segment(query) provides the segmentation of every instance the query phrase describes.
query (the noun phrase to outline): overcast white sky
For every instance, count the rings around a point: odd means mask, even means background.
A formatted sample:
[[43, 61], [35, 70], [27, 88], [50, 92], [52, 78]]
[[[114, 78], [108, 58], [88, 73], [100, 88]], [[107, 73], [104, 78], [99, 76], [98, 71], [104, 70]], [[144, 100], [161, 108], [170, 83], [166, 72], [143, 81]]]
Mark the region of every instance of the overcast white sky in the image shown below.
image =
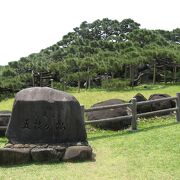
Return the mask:
[[79, 26], [82, 21], [92, 22], [97, 19], [107, 18], [112, 19], [116, 19], [120, 21], [126, 18], [130, 18], [139, 23], [140, 23], [142, 28], [153, 29], [159, 29], [172, 30], [178, 27], [180, 28], [180, 0], [0, 0], [0, 65], [4, 65], [11, 61], [17, 60], [21, 57], [25, 57], [32, 53], [38, 52], [42, 49], [47, 47], [61, 40], [62, 36], [73, 30], [73, 28]]

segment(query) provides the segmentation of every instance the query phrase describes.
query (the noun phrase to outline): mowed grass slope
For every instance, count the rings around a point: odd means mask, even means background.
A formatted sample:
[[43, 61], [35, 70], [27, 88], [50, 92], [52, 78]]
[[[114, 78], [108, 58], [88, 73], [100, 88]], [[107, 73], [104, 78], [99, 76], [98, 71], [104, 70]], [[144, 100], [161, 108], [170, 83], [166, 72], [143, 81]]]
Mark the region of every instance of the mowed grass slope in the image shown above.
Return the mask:
[[[98, 102], [114, 98], [123, 99], [121, 100], [129, 101], [135, 94], [140, 93], [142, 93], [147, 99], [152, 94], [161, 93], [168, 94], [172, 96], [175, 96], [177, 92], [180, 92], [180, 85], [155, 85], [141, 85], [143, 86], [134, 87], [134, 89], [122, 90], [113, 91], [109, 91], [101, 89], [91, 89], [87, 91], [85, 90], [81, 90], [80, 94], [76, 91], [69, 91], [69, 93], [75, 96], [79, 101], [82, 104], [87, 108]], [[11, 99], [2, 100], [4, 101], [0, 102], [0, 110], [12, 110], [12, 106], [13, 104], [14, 98], [9, 98]]]
[[[146, 120], [142, 120], [138, 122], [138, 132], [130, 132], [129, 130], [119, 131], [107, 131], [95, 129], [87, 125], [88, 139], [89, 143], [92, 147], [95, 154], [96, 154], [95, 161], [70, 163], [35, 163], [23, 165], [0, 167], [0, 180], [7, 179], [7, 180], [12, 179], [48, 179], [57, 180], [55, 179], [64, 180], [62, 179], [71, 180], [85, 180], [94, 179], [92, 180], [100, 179], [104, 180], [109, 179], [117, 180], [122, 179], [143, 179], [152, 179], [156, 180], [158, 179], [169, 180], [180, 179], [180, 124], [175, 121], [175, 116], [166, 116], [168, 117], [154, 118]], [[149, 86], [145, 91], [143, 87], [138, 87], [133, 90], [123, 91], [111, 91], [111, 92], [100, 90], [82, 91], [81, 93], [71, 92], [80, 102], [86, 106], [86, 108], [97, 102], [113, 98], [119, 98], [128, 101], [139, 91], [147, 97], [151, 94], [156, 93], [165, 93], [174, 96], [180, 90], [179, 86], [157, 86], [153, 87]], [[0, 109], [6, 107], [11, 110], [13, 100], [9, 100], [1, 103]], [[0, 145], [2, 148], [7, 141], [6, 138], [0, 138]]]
[[[90, 180], [103, 179], [101, 180], [111, 179], [116, 180], [123, 179], [127, 180], [128, 179], [151, 179], [158, 180], [156, 179], [171, 180], [180, 179], [180, 125], [175, 122], [175, 118], [171, 116], [164, 118], [156, 118], [149, 120], [139, 122], [139, 130], [133, 133], [127, 130], [115, 132], [111, 131], [95, 130], [88, 130], [88, 140], [93, 149], [94, 153], [96, 154], [95, 161], [89, 162], [63, 163], [47, 163], [41, 164], [35, 163], [23, 165], [0, 167], [0, 179], [15, 180], [33, 179], [72, 180]], [[8, 141], [4, 138], [0, 138], [0, 146], [2, 146]]]
[[176, 96], [176, 92], [180, 92], [180, 85], [157, 85], [141, 85], [143, 86], [138, 86], [133, 88], [133, 89], [124, 90], [114, 91], [101, 90], [101, 89], [98, 90], [96, 89], [88, 91], [82, 91], [81, 93], [73, 92], [69, 92], [72, 94], [78, 99], [81, 104], [85, 105], [86, 108], [88, 108], [94, 104], [98, 102], [114, 98], [116, 98], [124, 100], [128, 102], [134, 96], [138, 93], [141, 93], [148, 99], [151, 94], [168, 94], [171, 96]]

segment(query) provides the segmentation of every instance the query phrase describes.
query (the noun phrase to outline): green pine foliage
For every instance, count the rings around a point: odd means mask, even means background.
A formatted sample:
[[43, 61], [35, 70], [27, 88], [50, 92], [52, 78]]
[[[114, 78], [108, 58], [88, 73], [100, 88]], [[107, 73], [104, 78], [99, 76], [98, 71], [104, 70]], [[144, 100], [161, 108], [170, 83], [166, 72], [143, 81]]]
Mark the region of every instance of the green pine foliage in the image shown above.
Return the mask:
[[[83, 87], [82, 84], [86, 83], [88, 88], [98, 78], [102, 81], [102, 77], [106, 75], [110, 76], [112, 78], [129, 79], [131, 83], [139, 76], [139, 67], [148, 66], [150, 70], [149, 80], [154, 82], [159, 81], [168, 81], [175, 82], [180, 80], [179, 72], [180, 66], [180, 32], [179, 28], [172, 30], [174, 31], [140, 29], [140, 24], [130, 19], [126, 19], [120, 22], [116, 20], [112, 20], [105, 18], [99, 21], [99, 19], [91, 23], [85, 21], [81, 23], [79, 27], [74, 28], [72, 32], [67, 33], [62, 39], [55, 44], [43, 49], [38, 53], [33, 53], [26, 57], [23, 57], [16, 61], [8, 63], [9, 65], [0, 69], [0, 77], [6, 77], [8, 82], [13, 77], [24, 77], [32, 72], [49, 72], [53, 75], [54, 83], [61, 83], [62, 87], [69, 86], [74, 86]], [[22, 89], [21, 84], [16, 89]], [[21, 78], [24, 83], [28, 80]], [[156, 75], [154, 70], [152, 69], [156, 67]], [[95, 82], [96, 85], [103, 84], [100, 82], [99, 84]], [[32, 80], [29, 79], [28, 81], [30, 81], [32, 86]], [[170, 78], [166, 78], [166, 73]], [[164, 71], [162, 67], [165, 67]], [[160, 77], [154, 77], [156, 76], [162, 76]]]

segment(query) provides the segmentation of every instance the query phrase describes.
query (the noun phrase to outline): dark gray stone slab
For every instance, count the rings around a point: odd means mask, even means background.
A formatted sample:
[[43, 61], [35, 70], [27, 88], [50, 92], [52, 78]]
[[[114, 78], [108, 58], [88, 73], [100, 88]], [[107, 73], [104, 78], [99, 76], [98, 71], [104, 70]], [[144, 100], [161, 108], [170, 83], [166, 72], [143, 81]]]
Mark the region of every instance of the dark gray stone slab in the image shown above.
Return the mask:
[[[147, 112], [151, 112], [151, 104], [144, 104], [142, 105], [137, 105], [137, 112], [138, 114]], [[138, 93], [132, 98], [136, 98], [137, 102], [147, 101], [147, 100], [141, 93]]]
[[24, 148], [18, 149], [20, 148], [12, 148], [14, 149], [8, 148], [3, 148], [1, 149], [0, 150], [0, 165], [7, 165], [16, 164], [27, 163], [31, 161], [30, 150], [30, 148]]
[[0, 126], [7, 126], [8, 122], [9, 122], [9, 117], [11, 116], [1, 116], [1, 115], [6, 114], [11, 114], [11, 111], [0, 111], [0, 122]]
[[77, 161], [92, 160], [92, 148], [89, 146], [71, 146], [67, 148], [63, 158], [63, 161]]
[[85, 142], [87, 137], [86, 135], [85, 126], [81, 116], [81, 110], [79, 102], [72, 96], [67, 93], [49, 88], [45, 87], [35, 87], [33, 88], [28, 88], [21, 91], [16, 95], [11, 117], [6, 134], [8, 139], [10, 143], [26, 144], [36, 144], [41, 143], [54, 144], [58, 143], [81, 142]]
[[64, 150], [60, 149], [58, 152], [58, 149], [50, 148], [35, 148], [31, 150], [31, 152], [32, 160], [37, 162], [50, 161], [58, 161], [62, 159], [65, 149]]
[[1, 116], [2, 115], [6, 114], [10, 114], [12, 112], [8, 111], [0, 111], [0, 132], [0, 137], [3, 136], [5, 136], [6, 128], [8, 124], [10, 117], [11, 116]]
[[[88, 121], [94, 121], [99, 119], [103, 119], [116, 117], [125, 116], [129, 114], [130, 114], [130, 109], [127, 107], [120, 107], [118, 108], [106, 109], [104, 110], [88, 112], [87, 115]], [[100, 122], [92, 125], [94, 126], [103, 129], [118, 130], [126, 128], [131, 124], [131, 118], [127, 119], [126, 119], [116, 122]], [[110, 105], [114, 105], [126, 103], [122, 100], [118, 99], [111, 99], [109, 100], [103, 101], [95, 104], [91, 107], [97, 107]]]
[[[151, 104], [152, 110], [152, 111], [156, 111], [164, 109], [174, 108], [176, 104], [174, 100], [165, 100], [167, 101], [158, 102], [154, 102]], [[149, 98], [149, 100], [155, 100], [165, 98], [171, 97], [170, 95], [166, 94], [152, 94]], [[161, 112], [163, 113], [159, 113], [152, 115], [155, 116], [159, 116], [171, 114], [171, 112]]]
[[[43, 144], [39, 145], [31, 144], [7, 144], [4, 148], [0, 149], [0, 166], [9, 165], [19, 164], [33, 162], [49, 162], [74, 161], [78, 161], [93, 160], [93, 156], [92, 149], [89, 145], [77, 145], [65, 146], [62, 144], [51, 145]], [[24, 148], [27, 147], [29, 148]]]

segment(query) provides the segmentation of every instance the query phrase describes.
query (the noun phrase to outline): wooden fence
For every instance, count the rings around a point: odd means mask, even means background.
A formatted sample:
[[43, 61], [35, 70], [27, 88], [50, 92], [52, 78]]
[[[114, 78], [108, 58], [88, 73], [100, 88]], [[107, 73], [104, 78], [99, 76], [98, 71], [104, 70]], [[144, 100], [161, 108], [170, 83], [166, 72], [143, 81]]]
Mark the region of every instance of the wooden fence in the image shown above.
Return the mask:
[[[138, 102], [137, 103], [136, 98], [132, 98], [130, 103], [128, 103], [112, 105], [98, 107], [94, 107], [89, 109], [85, 109], [83, 105], [81, 107], [81, 112], [83, 120], [84, 120], [84, 114], [87, 112], [98, 111], [108, 109], [113, 109], [121, 107], [128, 107], [130, 108], [132, 113], [131, 115], [115, 117], [111, 118], [102, 119], [87, 121], [85, 121], [85, 124], [93, 124], [101, 122], [111, 122], [120, 121], [128, 119], [131, 119], [131, 129], [133, 130], [137, 130], [137, 119], [141, 117], [145, 117], [149, 115], [152, 115], [165, 112], [176, 112], [176, 118], [177, 122], [180, 122], [180, 93], [178, 93], [177, 92], [176, 97], [171, 97], [153, 100]], [[174, 108], [164, 109], [156, 111], [147, 112], [145, 113], [137, 114], [137, 105], [142, 105], [149, 104], [157, 102], [169, 101], [167, 100], [175, 100], [176, 102], [176, 107]], [[5, 114], [0, 114], [1, 117], [10, 117], [11, 115], [11, 113], [3, 113]], [[8, 127], [4, 126], [0, 126], [0, 130], [6, 129]]]
[[[146, 101], [138, 102], [137, 103], [136, 98], [132, 98], [130, 103], [120, 104], [103, 106], [99, 107], [94, 107], [86, 110], [82, 104], [81, 109], [83, 120], [84, 118], [84, 113], [88, 112], [97, 111], [108, 109], [113, 109], [121, 107], [129, 107], [131, 110], [131, 115], [115, 117], [111, 118], [102, 119], [87, 121], [85, 121], [85, 124], [93, 124], [103, 122], [111, 122], [120, 121], [128, 119], [131, 119], [131, 129], [133, 130], [137, 130], [137, 119], [141, 117], [145, 117], [150, 115], [159, 114], [165, 112], [175, 112], [176, 114], [176, 118], [177, 122], [180, 122], [180, 93], [178, 93], [177, 92], [176, 97], [171, 97], [159, 99]], [[142, 105], [151, 104], [156, 102], [160, 102], [167, 101], [170, 100], [175, 100], [176, 102], [176, 107], [174, 108], [165, 109], [154, 111], [143, 113], [137, 114], [137, 105]]]

